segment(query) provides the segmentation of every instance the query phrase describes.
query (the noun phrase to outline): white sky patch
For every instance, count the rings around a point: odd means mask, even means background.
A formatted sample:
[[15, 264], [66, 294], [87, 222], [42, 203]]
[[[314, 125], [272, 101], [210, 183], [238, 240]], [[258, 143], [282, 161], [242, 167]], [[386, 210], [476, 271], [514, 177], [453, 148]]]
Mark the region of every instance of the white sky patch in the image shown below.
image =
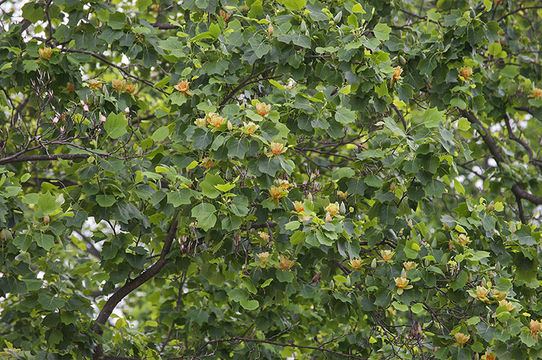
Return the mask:
[[497, 167], [497, 163], [495, 159], [491, 158], [489, 158], [487, 162], [488, 166], [493, 167]]

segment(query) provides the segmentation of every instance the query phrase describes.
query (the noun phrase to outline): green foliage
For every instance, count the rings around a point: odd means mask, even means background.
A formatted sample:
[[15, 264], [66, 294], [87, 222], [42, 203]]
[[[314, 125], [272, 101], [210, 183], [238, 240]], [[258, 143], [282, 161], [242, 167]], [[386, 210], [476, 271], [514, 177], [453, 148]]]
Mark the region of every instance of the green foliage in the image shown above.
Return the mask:
[[277, 2], [224, 0], [78, 2], [58, 0], [19, 3], [1, 1], [0, 60], [0, 359], [245, 359], [250, 358], [341, 359], [536, 359], [541, 357], [540, 250], [539, 207], [542, 203], [540, 145], [542, 113], [540, 50], [542, 11], [534, 2], [494, 1], [349, 1], [281, 0]]

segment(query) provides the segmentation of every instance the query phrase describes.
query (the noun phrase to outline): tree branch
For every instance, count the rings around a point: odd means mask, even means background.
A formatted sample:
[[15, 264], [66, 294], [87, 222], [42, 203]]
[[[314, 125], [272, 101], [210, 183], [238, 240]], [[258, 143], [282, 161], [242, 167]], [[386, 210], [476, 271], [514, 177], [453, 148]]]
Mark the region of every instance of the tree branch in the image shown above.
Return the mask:
[[88, 55], [93, 57], [105, 63], [106, 64], [115, 68], [122, 72], [122, 73], [128, 77], [138, 81], [166, 95], [170, 94], [159, 88], [155, 88], [153, 83], [147, 80], [134, 75], [129, 72], [122, 67], [113, 63], [106, 58], [101, 55], [90, 52], [90, 51], [74, 49], [63, 49], [63, 51], [71, 53], [79, 53]]
[[252, 83], [263, 80], [265, 79], [258, 79], [259, 76], [276, 68], [277, 64], [272, 66], [268, 67], [261, 71], [255, 74], [252, 74], [249, 76], [244, 80], [236, 87], [227, 94], [224, 98], [219, 106], [219, 110], [223, 108], [228, 101], [241, 89], [246, 86]]
[[396, 113], [401, 121], [406, 132], [407, 128], [407, 124], [405, 119], [403, 115], [397, 107], [393, 102], [390, 104], [392, 108]]
[[480, 129], [479, 133], [484, 141], [488, 147], [491, 153], [497, 162], [497, 163], [504, 162], [504, 158], [502, 154], [498, 145], [495, 140], [491, 135], [489, 131], [472, 112], [464, 110], [459, 109], [460, 114], [464, 117], [472, 124], [477, 125]]
[[91, 154], [54, 154], [52, 155], [33, 155], [17, 157], [11, 158], [13, 157], [7, 157], [0, 160], [0, 165], [9, 163], [22, 162], [45, 161], [55, 160], [62, 159], [66, 160], [83, 159], [88, 158]]
[[508, 133], [510, 139], [521, 145], [527, 152], [528, 153], [529, 161], [533, 164], [541, 168], [542, 168], [542, 161], [539, 160], [534, 158], [534, 154], [533, 151], [529, 145], [523, 140], [517, 137], [514, 133], [511, 127], [510, 120], [511, 119], [507, 116], [509, 115], [505, 115], [505, 122]]
[[179, 26], [171, 24], [157, 23], [156, 21], [155, 23], [151, 23], [150, 25], [159, 29], [165, 30], [174, 29], [178, 29], [179, 27]]
[[[472, 112], [459, 109], [460, 114], [466, 118], [470, 122], [477, 125], [481, 130], [479, 132], [486, 145], [497, 162], [500, 167], [500, 162], [504, 162], [504, 158], [495, 140], [484, 126]], [[516, 198], [520, 219], [523, 223], [527, 223], [524, 213], [523, 207], [520, 200], [524, 199], [536, 205], [542, 205], [542, 197], [534, 195], [523, 189], [519, 183], [515, 183], [511, 189]]]
[[[151, 266], [133, 280], [128, 279], [124, 285], [116, 290], [106, 303], [96, 318], [93, 328], [94, 332], [101, 335], [103, 331], [101, 325], [105, 324], [115, 308], [121, 300], [133, 291], [158, 274], [161, 270], [169, 261], [166, 257], [168, 254], [177, 231], [178, 219], [178, 214], [175, 215], [170, 225], [159, 259]], [[103, 359], [103, 348], [101, 344], [96, 346], [93, 358], [94, 360]]]
[[542, 9], [542, 6], [530, 6], [526, 7], [521, 7], [504, 15], [496, 21], [499, 22], [507, 17], [512, 15], [516, 13], [524, 10], [535, 9]]
[[[301, 349], [308, 349], [318, 351], [322, 353], [326, 353], [331, 354], [342, 357], [363, 360], [368, 359], [359, 356], [345, 353], [337, 351], [331, 350], [321, 347], [305, 345], [298, 345], [291, 343], [282, 343], [268, 340], [264, 339], [259, 339], [236, 337], [227, 338], [210, 340], [209, 340], [198, 349], [196, 354], [200, 352], [207, 346], [213, 344], [225, 342], [248, 342], [261, 343], [284, 347], [289, 347]], [[181, 359], [184, 357], [172, 357], [168, 360]]]

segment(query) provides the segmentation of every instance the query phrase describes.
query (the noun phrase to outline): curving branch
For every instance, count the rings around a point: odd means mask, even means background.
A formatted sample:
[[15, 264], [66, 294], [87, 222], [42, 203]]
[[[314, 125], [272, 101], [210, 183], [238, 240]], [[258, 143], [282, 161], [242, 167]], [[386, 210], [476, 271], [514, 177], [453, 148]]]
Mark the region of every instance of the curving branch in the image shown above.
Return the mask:
[[542, 168], [542, 161], [535, 158], [534, 157], [534, 153], [530, 146], [523, 140], [515, 135], [511, 127], [510, 119], [507, 114], [505, 117], [505, 124], [508, 132], [509, 138], [510, 139], [521, 145], [527, 152], [529, 159], [530, 162], [536, 166]]
[[[166, 258], [170, 250], [175, 236], [177, 232], [178, 218], [179, 213], [176, 213], [170, 225], [159, 259], [152, 265], [133, 280], [128, 279], [125, 284], [116, 290], [106, 303], [98, 315], [93, 326], [93, 331], [100, 335], [103, 333], [102, 325], [106, 323], [113, 311], [121, 300], [133, 291], [158, 274], [162, 269], [170, 260]], [[93, 358], [95, 360], [101, 360], [105, 359], [103, 355], [103, 348], [101, 344], [96, 346]]]
[[85, 54], [93, 57], [110, 66], [115, 68], [121, 72], [126, 76], [133, 79], [138, 81], [166, 95], [170, 94], [159, 88], [155, 88], [152, 82], [132, 74], [128, 71], [122, 67], [112, 62], [103, 56], [89, 51], [76, 49], [68, 49], [64, 48], [63, 51], [71, 53], [76, 53]]
[[497, 21], [498, 22], [499, 22], [507, 17], [512, 15], [521, 11], [533, 9], [542, 9], [542, 6], [527, 6], [525, 7], [521, 7], [514, 10], [500, 17]]
[[151, 23], [150, 25], [159, 29], [165, 30], [174, 29], [178, 29], [179, 27], [179, 26], [171, 24], [161, 23], [154, 22], [156, 23]]
[[261, 74], [262, 75], [266, 73], [275, 69], [278, 65], [274, 65], [266, 68], [255, 74], [251, 74], [236, 87], [227, 94], [222, 101], [219, 106], [220, 111], [226, 104], [238, 91], [244, 87], [253, 83], [262, 81], [274, 78], [278, 78], [282, 75], [273, 76], [269, 77], [259, 78]]
[[[248, 342], [269, 344], [274, 346], [287, 347], [302, 349], [306, 349], [318, 351], [325, 355], [325, 353], [341, 357], [362, 360], [367, 360], [367, 358], [328, 349], [321, 346], [298, 345], [291, 343], [282, 343], [274, 341], [264, 339], [260, 339], [237, 337], [229, 337], [231, 338], [226, 338], [210, 340], [205, 343], [199, 347], [197, 351], [195, 356], [201, 352], [206, 346], [219, 343], [228, 342]], [[186, 357], [174, 357], [167, 360], [182, 359]]]
[[34, 155], [15, 157], [7, 157], [0, 160], [0, 165], [9, 163], [22, 162], [47, 161], [63, 159], [66, 160], [83, 159], [87, 158], [91, 156], [90, 154], [53, 154], [51, 155]]
[[[480, 135], [499, 166], [505, 161], [504, 157], [496, 141], [492, 136], [489, 131], [472, 112], [464, 110], [458, 109], [460, 114], [467, 119], [470, 123], [478, 126]], [[518, 207], [519, 218], [525, 225], [527, 221], [525, 217], [523, 206], [521, 202], [524, 199], [536, 205], [542, 205], [542, 197], [533, 194], [525, 190], [521, 187], [519, 182], [517, 182], [512, 186], [511, 190], [515, 196]], [[509, 127], [508, 120], [506, 118], [507, 127]], [[509, 128], [509, 137], [511, 133], [511, 128]], [[510, 138], [514, 141], [514, 138]]]

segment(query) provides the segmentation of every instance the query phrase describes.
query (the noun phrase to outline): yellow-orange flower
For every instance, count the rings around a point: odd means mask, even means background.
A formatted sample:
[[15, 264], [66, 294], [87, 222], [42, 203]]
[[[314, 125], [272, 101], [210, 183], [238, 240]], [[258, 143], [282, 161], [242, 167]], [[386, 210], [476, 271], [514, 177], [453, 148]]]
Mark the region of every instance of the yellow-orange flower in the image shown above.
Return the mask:
[[270, 145], [270, 150], [272, 154], [277, 155], [284, 153], [286, 150], [286, 149], [285, 145], [281, 143], [271, 142]]
[[488, 294], [490, 290], [482, 286], [477, 286], [476, 289], [476, 296], [480, 301], [487, 302], [489, 301], [487, 297]]
[[257, 255], [257, 256], [262, 263], [266, 264], [268, 263], [268, 259], [270, 255], [269, 252], [263, 252], [258, 254]]
[[247, 134], [254, 134], [259, 127], [258, 125], [253, 122], [250, 122], [247, 124], [248, 123], [244, 123], [243, 132]]
[[467, 235], [463, 234], [459, 234], [458, 236], [458, 240], [462, 246], [466, 246], [469, 242], [470, 244], [470, 239]]
[[509, 312], [513, 310], [513, 304], [506, 300], [503, 300], [499, 301], [499, 307], [503, 307]]
[[399, 288], [404, 289], [408, 286], [410, 281], [405, 277], [398, 277], [394, 279], [395, 281], [396, 286]]
[[213, 160], [207, 157], [203, 159], [202, 158], [201, 164], [204, 168], [209, 169], [213, 164]]
[[68, 92], [72, 92], [75, 91], [75, 87], [73, 83], [69, 82], [66, 85], [66, 89]]
[[213, 128], [217, 128], [225, 124], [226, 123], [226, 119], [218, 115], [213, 113], [207, 120], [209, 124], [209, 126]]
[[206, 119], [204, 118], [197, 118], [194, 122], [197, 127], [205, 127], [207, 123]]
[[126, 81], [123, 79], [116, 79], [112, 81], [112, 85], [115, 90], [119, 91], [119, 92], [124, 90], [126, 85]]
[[261, 102], [261, 103], [256, 104], [256, 109], [259, 115], [266, 117], [269, 113], [271, 108], [271, 105]]
[[350, 266], [354, 269], [357, 270], [361, 268], [362, 267], [362, 263], [361, 259], [351, 259], [349, 262]]
[[47, 60], [52, 56], [52, 49], [48, 47], [44, 47], [46, 48], [41, 48], [38, 50], [39, 54], [39, 55], [42, 59]]
[[380, 253], [383, 259], [387, 261], [391, 260], [394, 254], [394, 252], [390, 250], [382, 250]]
[[299, 201], [294, 201], [293, 203], [295, 211], [299, 213], [303, 212], [304, 210], [304, 206], [303, 202]]
[[542, 329], [542, 322], [540, 321], [531, 320], [530, 323], [530, 329], [532, 334], [536, 336]]
[[407, 271], [412, 269], [416, 269], [417, 265], [416, 263], [412, 261], [407, 261], [409, 262], [405, 262], [404, 265], [405, 270], [407, 270]]
[[279, 265], [282, 270], [288, 270], [294, 265], [294, 261], [291, 260], [283, 256], [281, 256]]
[[506, 298], [507, 294], [507, 292], [500, 291], [496, 289], [492, 289], [492, 295], [495, 299], [500, 300], [502, 300]]
[[282, 198], [285, 194], [285, 192], [288, 193], [283, 188], [276, 186], [271, 186], [269, 192], [272, 199], [278, 199]]
[[174, 87], [175, 89], [181, 92], [186, 93], [189, 91], [189, 82], [186, 80], [180, 80]]
[[347, 194], [349, 193], [345, 192], [338, 190], [337, 192], [337, 196], [341, 198], [345, 198], [349, 195]]
[[228, 21], [232, 14], [224, 11], [225, 10], [220, 10], [220, 15], [224, 20], [226, 22]]
[[339, 205], [336, 201], [335, 203], [330, 203], [325, 209], [327, 213], [331, 216], [332, 216], [336, 215], [339, 211]]
[[286, 190], [293, 186], [293, 185], [288, 182], [289, 181], [284, 179], [280, 179], [278, 180], [277, 181], [278, 185], [280, 185], [280, 187]]
[[125, 87], [125, 91], [129, 93], [130, 94], [134, 94], [137, 90], [138, 87], [136, 83], [127, 83]]
[[495, 353], [490, 351], [491, 350], [486, 350], [485, 354], [482, 356], [482, 360], [496, 360], [496, 355]]
[[402, 67], [398, 66], [397, 66], [395, 67], [394, 68], [394, 72], [393, 77], [395, 80], [399, 80], [402, 79], [401, 75], [403, 71]]
[[259, 231], [258, 234], [262, 240], [266, 241], [267, 242], [269, 240], [270, 236], [268, 233], [261, 231]]
[[94, 90], [100, 89], [102, 88], [102, 84], [99, 80], [93, 79], [92, 79], [88, 81], [88, 84], [91, 89], [96, 89]]
[[470, 339], [470, 335], [459, 332], [457, 332], [454, 336], [457, 344], [462, 346], [463, 345]]
[[472, 68], [467, 66], [464, 66], [459, 69], [459, 75], [466, 79], [467, 79], [471, 76], [473, 72]]
[[269, 23], [268, 28], [267, 30], [269, 35], [272, 36], [274, 33], [274, 28], [272, 24], [270, 24]]
[[536, 99], [542, 98], [542, 89], [535, 87], [532, 90], [530, 95], [528, 96], [532, 98], [538, 98]]

